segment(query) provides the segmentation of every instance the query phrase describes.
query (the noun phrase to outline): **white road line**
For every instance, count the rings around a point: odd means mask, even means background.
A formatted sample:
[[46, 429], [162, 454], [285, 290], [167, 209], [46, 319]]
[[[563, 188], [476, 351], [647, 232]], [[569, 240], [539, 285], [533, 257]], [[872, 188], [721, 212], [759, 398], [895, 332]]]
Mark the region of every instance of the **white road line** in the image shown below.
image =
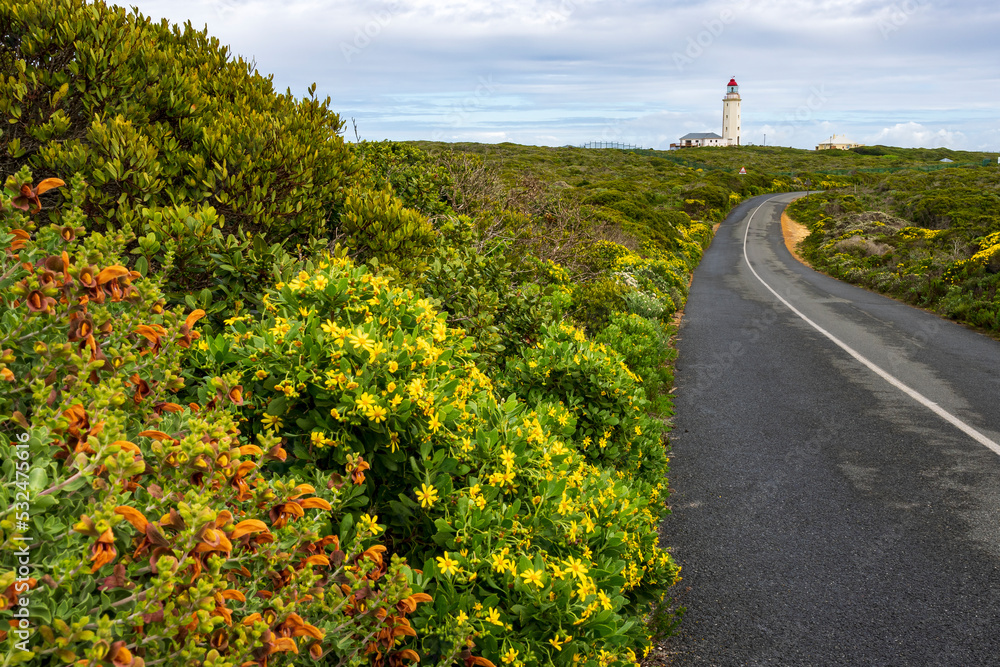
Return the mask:
[[799, 317], [877, 375], [902, 392], [929, 409], [944, 420], [951, 424], [980, 444], [992, 450], [995, 454], [1000, 455], [1000, 445], [977, 430], [879, 367], [798, 310], [762, 279], [751, 264], [746, 251], [748, 234], [754, 216], [764, 204], [770, 203], [770, 199], [757, 206], [748, 220], [743, 242], [743, 253], [747, 266], [757, 279], [780, 301]]

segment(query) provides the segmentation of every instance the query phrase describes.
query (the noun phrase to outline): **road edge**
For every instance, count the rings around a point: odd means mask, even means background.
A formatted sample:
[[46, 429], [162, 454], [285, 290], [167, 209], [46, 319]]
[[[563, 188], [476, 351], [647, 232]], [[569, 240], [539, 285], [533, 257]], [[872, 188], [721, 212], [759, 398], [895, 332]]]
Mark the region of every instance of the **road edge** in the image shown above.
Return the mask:
[[792, 219], [787, 213], [787, 209], [782, 211], [781, 218], [781, 223], [785, 246], [794, 258], [804, 265], [813, 268], [811, 264], [803, 258], [798, 249], [799, 245], [811, 233], [807, 226]]

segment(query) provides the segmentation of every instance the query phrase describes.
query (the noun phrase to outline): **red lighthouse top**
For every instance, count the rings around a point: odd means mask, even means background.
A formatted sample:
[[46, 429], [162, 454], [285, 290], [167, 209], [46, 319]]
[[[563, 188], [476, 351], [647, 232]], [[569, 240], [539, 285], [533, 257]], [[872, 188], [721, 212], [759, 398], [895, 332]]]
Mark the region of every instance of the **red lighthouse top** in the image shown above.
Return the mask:
[[727, 85], [728, 86], [738, 86], [737, 81], [736, 83], [735, 78], [731, 78], [731, 79]]

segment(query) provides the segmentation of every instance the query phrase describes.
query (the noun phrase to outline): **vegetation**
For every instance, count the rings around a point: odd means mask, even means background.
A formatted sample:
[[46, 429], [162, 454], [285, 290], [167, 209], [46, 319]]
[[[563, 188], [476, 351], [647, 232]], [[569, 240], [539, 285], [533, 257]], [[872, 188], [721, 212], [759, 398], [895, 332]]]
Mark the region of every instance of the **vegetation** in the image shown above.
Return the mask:
[[264, 78], [202, 31], [151, 23], [139, 14], [75, 0], [32, 5], [0, 1], [3, 128], [0, 150], [8, 174], [0, 200], [0, 329], [6, 512], [0, 519], [4, 548], [5, 663], [280, 665], [307, 654], [321, 664], [633, 664], [674, 621], [666, 593], [679, 571], [655, 530], [667, 511], [665, 417], [669, 416], [669, 321], [684, 300], [689, 276], [718, 221], [740, 195], [696, 169], [678, 168], [668, 197], [660, 197], [656, 165], [635, 165], [650, 177], [640, 184], [596, 178], [584, 197], [559, 197], [559, 186], [527, 171], [514, 183], [494, 164], [470, 153], [431, 154], [407, 144], [342, 142], [340, 118], [323, 102], [276, 94]]
[[[672, 324], [715, 223], [744, 198], [767, 192], [864, 183], [858, 174], [811, 177], [814, 169], [877, 163], [884, 155], [802, 157], [801, 172], [767, 173], [789, 154], [755, 147], [674, 155], [501, 146], [343, 142], [341, 118], [323, 101], [273, 92], [271, 82], [202, 31], [151, 22], [137, 13], [79, 0], [28, 3], [0, 0], [2, 109], [0, 220], [0, 451], [4, 456], [0, 608], [6, 620], [4, 664], [276, 666], [310, 659], [321, 664], [632, 665], [679, 620], [668, 594], [680, 571], [656, 530], [667, 512]], [[949, 204], [913, 201], [913, 213], [940, 224]], [[991, 271], [992, 253], [981, 241], [965, 272]], [[974, 235], [987, 219], [972, 211], [948, 222]], [[928, 156], [907, 153], [894, 162], [916, 165]], [[966, 192], [963, 199], [985, 207], [989, 197]], [[732, 164], [748, 160], [751, 173], [741, 178]]]
[[1000, 278], [1000, 187], [996, 165], [945, 169], [932, 172], [902, 171], [886, 176], [873, 186], [861, 189], [856, 195], [838, 191], [824, 192], [796, 202], [789, 209], [789, 215], [810, 227], [811, 233], [802, 245], [805, 257], [820, 269], [841, 278], [933, 310], [945, 316], [994, 332], [1000, 330], [1000, 309], [998, 293]]

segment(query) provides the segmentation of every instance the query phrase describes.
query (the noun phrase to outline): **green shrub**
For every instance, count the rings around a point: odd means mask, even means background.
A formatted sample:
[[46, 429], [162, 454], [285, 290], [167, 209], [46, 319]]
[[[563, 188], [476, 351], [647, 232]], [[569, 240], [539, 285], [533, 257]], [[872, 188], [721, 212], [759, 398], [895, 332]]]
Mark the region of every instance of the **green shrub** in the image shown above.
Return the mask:
[[[82, 663], [136, 667], [146, 664], [263, 665], [292, 664], [300, 651], [319, 659], [358, 661], [373, 652], [389, 661], [416, 660], [418, 655], [400, 644], [400, 638], [413, 633], [407, 616], [430, 597], [414, 591], [413, 574], [399, 558], [388, 559], [369, 524], [340, 520], [363, 503], [361, 485], [337, 483], [331, 475], [313, 470], [297, 478], [265, 473], [262, 463], [287, 456], [278, 437], [264, 433], [253, 442], [244, 439], [236, 411], [244, 392], [234, 376], [211, 378], [197, 388], [198, 401], [180, 406], [173, 396], [183, 385], [180, 358], [200, 336], [192, 327], [205, 312], [167, 309], [157, 281], [126, 270], [117, 254], [122, 238], [83, 231], [85, 213], [76, 205], [62, 219], [80, 224], [37, 227], [23, 211], [40, 209], [39, 195], [62, 182], [50, 178], [34, 186], [24, 172], [9, 180], [0, 198], [0, 337], [10, 345], [0, 360], [0, 446], [6, 483], [0, 490], [4, 564], [0, 572], [0, 614], [12, 624], [0, 637], [7, 646], [7, 664]], [[79, 204], [84, 189], [79, 184], [68, 197]]]
[[528, 255], [517, 265], [508, 251], [510, 246], [501, 240], [485, 240], [477, 230], [475, 222], [465, 216], [446, 218], [439, 227], [439, 240], [431, 264], [419, 280], [419, 288], [423, 294], [436, 300], [448, 315], [448, 325], [462, 328], [476, 341], [477, 363], [483, 371], [504, 352], [513, 353], [536, 340], [543, 325], [561, 319], [570, 304], [571, 292], [566, 271], [551, 261], [545, 262]]
[[356, 188], [347, 195], [339, 225], [340, 229], [346, 236], [346, 246], [351, 249], [359, 262], [372, 262], [408, 277], [417, 275], [427, 267], [426, 259], [433, 250], [436, 233], [433, 227], [423, 215], [416, 210], [405, 208], [402, 201], [388, 190], [376, 191]]
[[427, 216], [443, 215], [452, 212], [443, 195], [452, 187], [452, 181], [445, 168], [433, 161], [427, 153], [409, 144], [387, 141], [376, 142], [362, 141], [349, 146], [364, 165], [365, 180], [370, 181], [376, 190], [389, 189], [409, 208], [415, 209]]
[[[414, 582], [434, 597], [434, 604], [418, 608], [413, 622], [421, 637], [421, 653], [449, 664], [463, 654], [500, 662], [573, 664], [575, 658], [630, 666], [650, 642], [642, 618], [675, 580], [678, 568], [657, 543], [657, 526], [665, 511], [665, 457], [657, 426], [643, 415], [641, 391], [627, 369], [598, 348], [585, 349], [573, 333], [572, 341], [611, 394], [603, 413], [574, 403], [498, 401], [492, 380], [477, 368], [472, 339], [452, 328], [428, 300], [342, 258], [326, 257], [294, 269], [265, 298], [269, 310], [263, 319], [233, 318], [228, 333], [206, 339], [194, 351], [209, 376], [231, 367], [241, 374], [251, 431], [282, 437], [290, 451], [289, 474], [330, 469], [358, 481], [370, 470], [379, 484], [365, 481], [367, 514], [385, 530], [384, 541], [395, 552], [423, 565], [423, 575]], [[649, 467], [651, 481], [586, 461], [612, 458], [611, 451]], [[525, 367], [543, 350], [558, 353], [547, 329], [537, 347], [525, 348]], [[600, 433], [586, 455], [577, 448], [594, 428], [611, 429]], [[651, 473], [656, 448], [659, 476]], [[621, 413], [615, 426], [610, 409]], [[579, 419], [593, 422], [581, 430]]]
[[[251, 63], [235, 57], [206, 32], [157, 22], [100, 1], [63, 0], [37, 4], [4, 0], [0, 2], [0, 75], [5, 81], [0, 100], [0, 113], [5, 121], [0, 139], [0, 173], [12, 173], [26, 164], [40, 175], [81, 176], [86, 182], [87, 228], [120, 231], [124, 246], [139, 253], [152, 269], [165, 268], [167, 281], [184, 293], [209, 290], [210, 314], [230, 310], [240, 294], [258, 291], [274, 260], [274, 243], [288, 249], [326, 231], [328, 218], [340, 216], [345, 188], [360, 167], [340, 136], [343, 123], [327, 104], [311, 96], [301, 100], [274, 92], [271, 79], [258, 74]], [[244, 266], [239, 256], [255, 253], [267, 267]], [[219, 286], [220, 275], [229, 285]]]
[[670, 344], [671, 331], [659, 320], [631, 314], [613, 314], [609, 326], [597, 333], [593, 341], [613, 349], [622, 355], [627, 366], [641, 378], [652, 412], [667, 416], [672, 415], [672, 401], [668, 393], [673, 383], [673, 375], [670, 365], [676, 355], [676, 351]]
[[598, 331], [606, 327], [615, 313], [624, 312], [627, 307], [626, 295], [630, 291], [629, 287], [608, 276], [602, 276], [594, 280], [582, 283], [578, 283], [573, 286], [573, 308], [571, 312], [574, 320], [590, 331]]
[[663, 425], [648, 415], [649, 404], [638, 376], [630, 370], [619, 354], [603, 345], [590, 342], [581, 330], [564, 324], [546, 327], [545, 334], [535, 347], [525, 349], [521, 357], [508, 359], [502, 381], [503, 390], [514, 394], [534, 407], [552, 403], [563, 405], [575, 416], [576, 427], [572, 436], [589, 461], [625, 472], [627, 476], [652, 482], [660, 481], [666, 474], [666, 456], [662, 437]]

